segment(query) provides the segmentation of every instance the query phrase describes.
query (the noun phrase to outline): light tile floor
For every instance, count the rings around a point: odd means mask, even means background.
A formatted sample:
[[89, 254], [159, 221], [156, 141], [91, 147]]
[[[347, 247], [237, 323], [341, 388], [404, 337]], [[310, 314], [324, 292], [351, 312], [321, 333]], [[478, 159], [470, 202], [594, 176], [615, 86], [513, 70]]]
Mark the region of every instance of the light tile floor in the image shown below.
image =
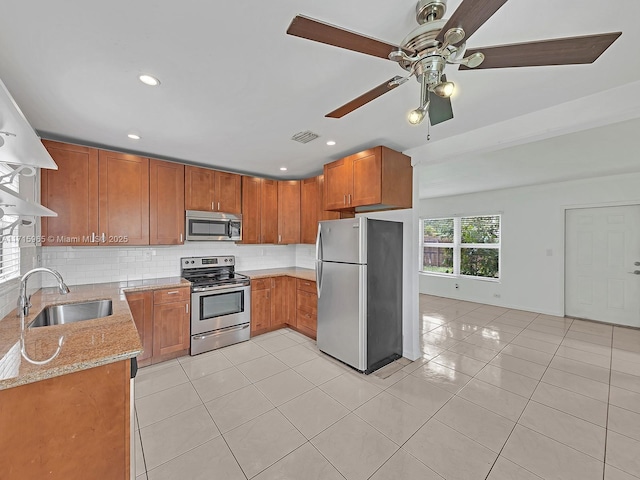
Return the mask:
[[640, 479], [640, 330], [629, 329], [423, 295], [420, 299], [422, 357], [385, 378], [361, 375], [318, 351], [313, 341], [289, 329], [279, 330], [227, 348], [194, 357], [186, 357], [141, 369], [136, 380], [137, 429], [135, 433], [138, 479], [159, 480], [239, 479], [370, 480], [535, 480], [629, 480]]

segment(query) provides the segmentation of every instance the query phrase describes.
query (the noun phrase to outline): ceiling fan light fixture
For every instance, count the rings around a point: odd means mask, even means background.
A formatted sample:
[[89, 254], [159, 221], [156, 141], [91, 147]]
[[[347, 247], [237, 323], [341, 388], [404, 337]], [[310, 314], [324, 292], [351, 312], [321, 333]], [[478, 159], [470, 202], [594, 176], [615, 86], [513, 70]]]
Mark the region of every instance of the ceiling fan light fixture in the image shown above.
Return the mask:
[[446, 81], [437, 85], [434, 89], [434, 93], [443, 98], [449, 98], [453, 93], [455, 89], [455, 83]]
[[414, 110], [410, 111], [407, 117], [408, 122], [412, 125], [418, 125], [423, 121], [425, 117], [429, 107], [429, 102], [427, 104]]

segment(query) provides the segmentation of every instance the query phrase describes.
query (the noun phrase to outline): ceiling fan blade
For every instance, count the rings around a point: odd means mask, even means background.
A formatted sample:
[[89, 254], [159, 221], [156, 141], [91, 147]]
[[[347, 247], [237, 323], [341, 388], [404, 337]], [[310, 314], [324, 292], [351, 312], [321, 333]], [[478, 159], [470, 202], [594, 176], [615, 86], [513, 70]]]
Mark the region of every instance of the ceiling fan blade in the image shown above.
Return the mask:
[[495, 14], [500, 7], [505, 4], [507, 0], [464, 0], [443, 27], [435, 39], [443, 43], [445, 33], [452, 28], [462, 28], [465, 33], [464, 41], [467, 41], [477, 29], [481, 27], [491, 16]]
[[[602, 34], [563, 38], [540, 41], [472, 49], [466, 51], [465, 57], [477, 52], [482, 52], [485, 56], [485, 60], [473, 69], [480, 69], [518, 67], [593, 63], [621, 34], [621, 31]], [[459, 70], [470, 70], [469, 68], [461, 65]]]
[[[430, 124], [433, 126], [453, 118], [452, 106], [450, 97], [446, 98], [441, 97], [434, 93], [429, 92], [430, 101], [428, 113]], [[446, 83], [446, 75], [442, 75], [442, 80]]]
[[325, 117], [332, 118], [341, 118], [346, 115], [388, 92], [400, 85], [391, 83], [402, 78], [399, 76], [395, 76], [353, 100], [347, 103], [333, 111], [325, 115]]
[[[342, 48], [386, 59], [391, 51], [397, 51], [400, 47], [388, 43], [334, 26], [302, 15], [297, 15], [292, 21], [287, 31], [287, 34]], [[405, 53], [410, 55], [412, 51], [404, 49]]]

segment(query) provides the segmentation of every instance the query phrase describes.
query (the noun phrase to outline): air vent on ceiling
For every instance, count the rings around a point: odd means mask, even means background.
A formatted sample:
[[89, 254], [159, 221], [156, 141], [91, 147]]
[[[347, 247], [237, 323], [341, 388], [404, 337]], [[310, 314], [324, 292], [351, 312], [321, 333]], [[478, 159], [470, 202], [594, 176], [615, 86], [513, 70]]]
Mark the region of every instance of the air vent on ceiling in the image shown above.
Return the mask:
[[320, 136], [319, 135], [310, 131], [303, 131], [305, 132], [301, 132], [297, 133], [291, 137], [292, 140], [305, 144], [310, 142], [318, 138]]

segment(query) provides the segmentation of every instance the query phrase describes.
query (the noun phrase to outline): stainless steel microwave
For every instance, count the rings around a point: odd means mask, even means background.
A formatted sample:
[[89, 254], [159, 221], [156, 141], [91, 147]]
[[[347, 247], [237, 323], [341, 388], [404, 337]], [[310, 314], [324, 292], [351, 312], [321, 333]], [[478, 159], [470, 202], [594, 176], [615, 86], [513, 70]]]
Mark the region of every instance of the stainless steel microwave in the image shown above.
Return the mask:
[[191, 241], [238, 241], [242, 240], [242, 216], [227, 213], [186, 210], [186, 240]]

